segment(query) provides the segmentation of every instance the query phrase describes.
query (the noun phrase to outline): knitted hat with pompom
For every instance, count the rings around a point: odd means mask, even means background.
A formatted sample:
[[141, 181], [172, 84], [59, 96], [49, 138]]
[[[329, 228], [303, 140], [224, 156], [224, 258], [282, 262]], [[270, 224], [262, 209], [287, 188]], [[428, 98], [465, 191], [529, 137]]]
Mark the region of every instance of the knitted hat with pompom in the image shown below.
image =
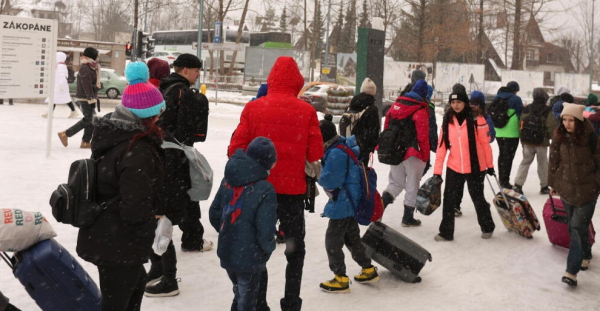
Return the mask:
[[122, 105], [139, 118], [144, 119], [158, 115], [165, 110], [165, 102], [163, 97], [158, 89], [148, 82], [149, 78], [149, 70], [145, 63], [139, 62], [134, 62], [127, 65], [125, 72], [125, 76], [129, 84], [124, 90], [122, 98]]

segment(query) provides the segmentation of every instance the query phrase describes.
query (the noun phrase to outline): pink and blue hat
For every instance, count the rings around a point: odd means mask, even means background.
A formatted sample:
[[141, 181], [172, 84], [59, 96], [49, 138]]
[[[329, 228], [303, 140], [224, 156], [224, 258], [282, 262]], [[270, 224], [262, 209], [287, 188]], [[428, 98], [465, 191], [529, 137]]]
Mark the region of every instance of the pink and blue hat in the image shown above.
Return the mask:
[[125, 72], [125, 76], [129, 84], [125, 89], [122, 96], [122, 105], [138, 117], [143, 119], [155, 116], [160, 114], [164, 111], [166, 107], [164, 99], [159, 90], [149, 82], [149, 70], [147, 65], [141, 62], [134, 62], [127, 65]]

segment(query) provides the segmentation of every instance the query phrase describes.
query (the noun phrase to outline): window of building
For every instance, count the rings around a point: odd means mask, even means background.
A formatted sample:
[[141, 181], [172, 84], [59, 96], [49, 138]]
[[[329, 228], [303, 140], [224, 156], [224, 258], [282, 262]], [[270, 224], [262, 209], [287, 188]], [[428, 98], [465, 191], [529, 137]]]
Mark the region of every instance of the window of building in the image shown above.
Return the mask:
[[553, 55], [552, 53], [548, 53], [547, 56], [547, 60], [546, 58], [547, 63], [552, 63], [553, 61]]
[[526, 53], [526, 60], [535, 60], [535, 51], [533, 50], [527, 50]]

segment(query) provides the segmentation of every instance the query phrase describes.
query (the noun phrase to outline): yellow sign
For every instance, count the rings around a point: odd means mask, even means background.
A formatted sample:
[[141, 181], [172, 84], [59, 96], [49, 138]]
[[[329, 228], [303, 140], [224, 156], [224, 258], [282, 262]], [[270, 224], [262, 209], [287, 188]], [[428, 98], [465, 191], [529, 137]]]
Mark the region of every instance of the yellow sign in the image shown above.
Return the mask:
[[322, 68], [322, 74], [330, 74], [330, 68]]

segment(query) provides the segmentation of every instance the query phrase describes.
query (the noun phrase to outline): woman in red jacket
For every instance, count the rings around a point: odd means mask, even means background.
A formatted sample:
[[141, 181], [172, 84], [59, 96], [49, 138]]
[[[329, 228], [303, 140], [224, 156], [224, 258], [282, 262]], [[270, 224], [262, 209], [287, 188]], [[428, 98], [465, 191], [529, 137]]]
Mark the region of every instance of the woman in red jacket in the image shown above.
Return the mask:
[[485, 173], [491, 175], [495, 174], [493, 166], [493, 157], [488, 134], [489, 128], [482, 116], [478, 116], [477, 120], [473, 119], [472, 110], [468, 107], [469, 101], [464, 86], [456, 84], [449, 98], [451, 107], [445, 113], [439, 137], [439, 143], [434, 170], [434, 176], [441, 178], [444, 162], [447, 153], [449, 153], [446, 174], [446, 184], [443, 201], [443, 218], [439, 228], [440, 233], [434, 237], [436, 241], [450, 241], [454, 240], [455, 214], [455, 209], [459, 207], [462, 200], [465, 180], [476, 211], [478, 220], [482, 232], [482, 238], [487, 239], [491, 238], [495, 227], [490, 210], [490, 205], [486, 200], [483, 193]]

